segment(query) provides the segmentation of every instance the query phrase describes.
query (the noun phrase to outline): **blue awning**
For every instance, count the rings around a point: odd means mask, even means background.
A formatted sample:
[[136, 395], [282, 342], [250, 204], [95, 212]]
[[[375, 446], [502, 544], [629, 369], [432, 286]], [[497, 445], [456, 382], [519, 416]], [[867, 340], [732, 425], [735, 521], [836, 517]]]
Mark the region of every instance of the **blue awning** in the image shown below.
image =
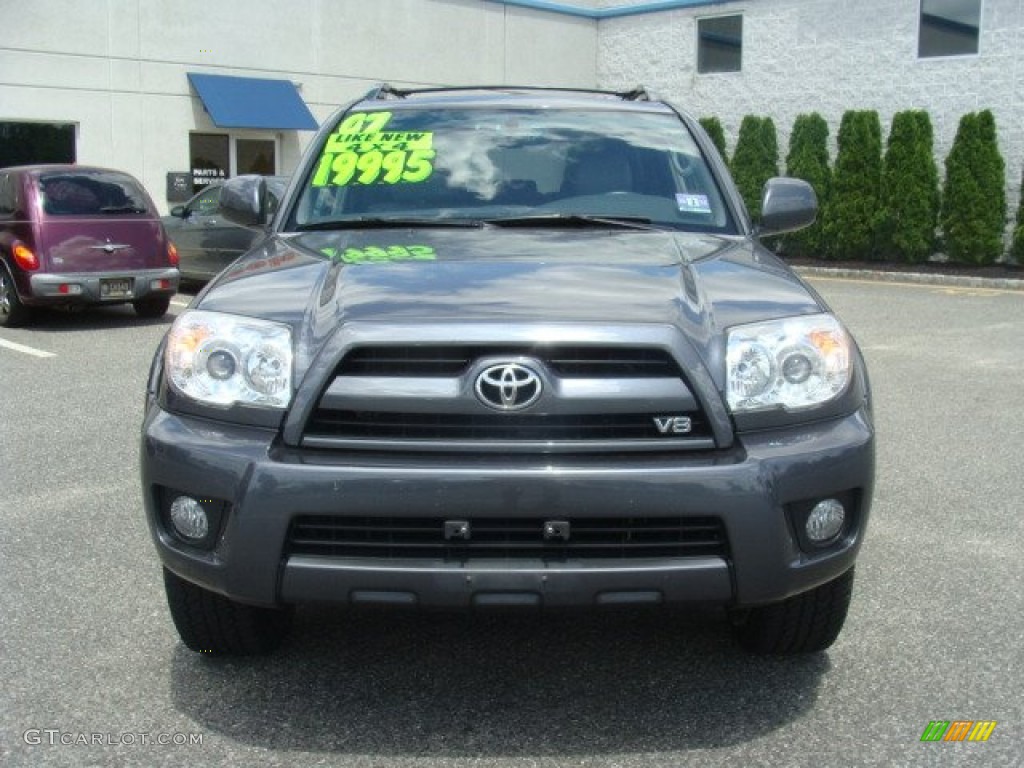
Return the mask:
[[294, 84], [290, 81], [193, 73], [188, 73], [188, 79], [200, 98], [213, 123], [222, 128], [249, 128], [283, 130], [317, 130], [318, 124], [299, 94]]

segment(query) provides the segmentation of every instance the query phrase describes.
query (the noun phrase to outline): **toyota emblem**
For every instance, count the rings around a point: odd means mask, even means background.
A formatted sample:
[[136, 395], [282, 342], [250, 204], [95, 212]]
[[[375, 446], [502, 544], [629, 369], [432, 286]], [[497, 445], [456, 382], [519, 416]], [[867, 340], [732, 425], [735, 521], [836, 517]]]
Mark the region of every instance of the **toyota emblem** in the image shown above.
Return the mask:
[[496, 410], [507, 411], [521, 410], [533, 404], [540, 397], [543, 387], [541, 380], [537, 373], [529, 367], [516, 363], [500, 363], [485, 368], [476, 379], [475, 390], [478, 397], [484, 404]]

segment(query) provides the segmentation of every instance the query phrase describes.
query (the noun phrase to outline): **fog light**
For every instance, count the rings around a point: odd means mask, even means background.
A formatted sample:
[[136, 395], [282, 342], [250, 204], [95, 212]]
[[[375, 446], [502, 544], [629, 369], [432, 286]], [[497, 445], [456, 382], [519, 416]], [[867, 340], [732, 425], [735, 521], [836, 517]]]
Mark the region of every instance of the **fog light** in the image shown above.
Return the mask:
[[58, 293], [66, 295], [80, 295], [82, 292], [82, 287], [78, 284], [60, 284], [58, 288]]
[[842, 529], [845, 518], [845, 510], [842, 504], [836, 499], [827, 499], [816, 504], [807, 518], [805, 528], [808, 539], [815, 544], [827, 542], [837, 536]]
[[157, 279], [151, 281], [150, 286], [151, 291], [164, 291], [170, 289], [170, 281], [166, 279]]
[[206, 512], [198, 501], [188, 496], [178, 496], [172, 503], [170, 509], [170, 517], [176, 531], [182, 536], [188, 539], [195, 540], [203, 539], [209, 531], [209, 524]]

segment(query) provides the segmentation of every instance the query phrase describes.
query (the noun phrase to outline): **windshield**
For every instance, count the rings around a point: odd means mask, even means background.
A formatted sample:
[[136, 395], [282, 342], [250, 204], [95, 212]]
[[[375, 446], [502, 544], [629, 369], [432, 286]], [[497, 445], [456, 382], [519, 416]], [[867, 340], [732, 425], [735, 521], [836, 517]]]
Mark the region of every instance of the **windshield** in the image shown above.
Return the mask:
[[297, 229], [341, 227], [363, 221], [465, 220], [530, 224], [528, 220], [607, 223], [619, 219], [675, 229], [735, 233], [733, 221], [713, 176], [686, 126], [673, 114], [609, 110], [507, 109], [442, 109], [363, 110], [347, 114], [329, 136], [306, 182], [291, 222]]
[[50, 215], [112, 215], [149, 213], [149, 205], [145, 193], [133, 178], [124, 174], [110, 171], [78, 171], [40, 174], [39, 184], [45, 212]]

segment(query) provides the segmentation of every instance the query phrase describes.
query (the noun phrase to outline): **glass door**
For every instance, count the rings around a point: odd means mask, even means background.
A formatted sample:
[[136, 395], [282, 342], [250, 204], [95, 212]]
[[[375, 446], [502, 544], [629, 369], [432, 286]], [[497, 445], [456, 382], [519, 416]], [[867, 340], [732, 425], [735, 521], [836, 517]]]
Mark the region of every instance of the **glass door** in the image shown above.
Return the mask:
[[193, 193], [198, 192], [205, 186], [226, 179], [229, 174], [229, 136], [221, 134], [191, 133], [189, 137], [190, 147], [190, 156]]

